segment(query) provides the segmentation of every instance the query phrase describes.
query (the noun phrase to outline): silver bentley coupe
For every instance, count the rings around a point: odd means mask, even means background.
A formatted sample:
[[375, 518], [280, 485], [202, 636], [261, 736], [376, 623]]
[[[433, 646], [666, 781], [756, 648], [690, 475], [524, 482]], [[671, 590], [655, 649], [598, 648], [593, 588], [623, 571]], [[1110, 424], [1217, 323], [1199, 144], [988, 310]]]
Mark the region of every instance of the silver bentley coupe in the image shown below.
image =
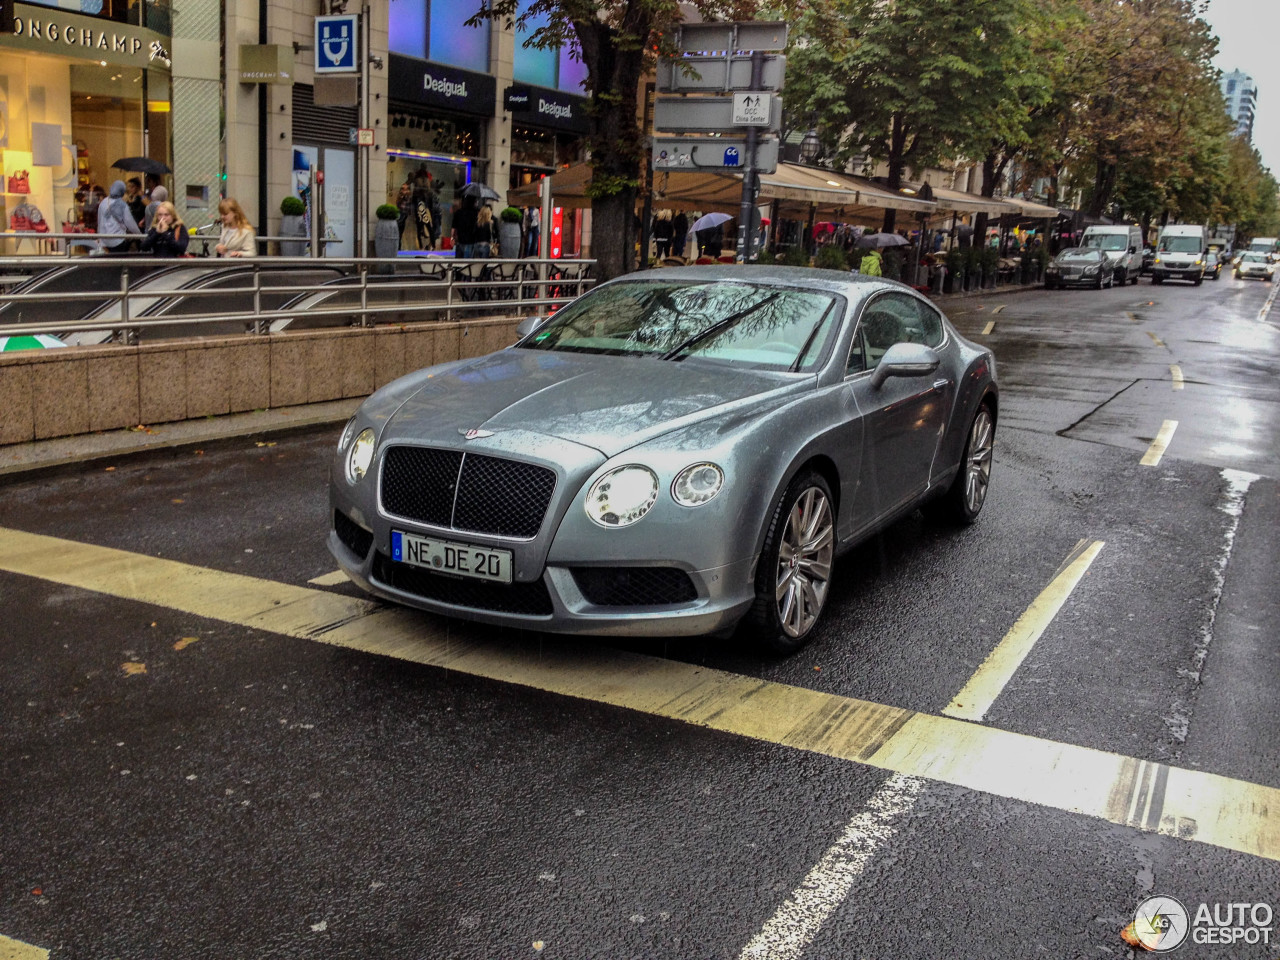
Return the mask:
[[330, 549], [347, 575], [372, 595], [440, 614], [532, 630], [616, 636], [745, 635], [777, 654], [797, 650], [810, 638], [826, 606], [838, 556], [917, 507], [959, 525], [973, 522], [983, 507], [990, 478], [999, 397], [992, 353], [962, 338], [930, 301], [898, 282], [822, 269], [732, 266], [658, 268], [603, 283], [545, 319], [522, 322], [519, 342], [496, 353], [422, 369], [387, 385], [365, 401], [342, 432], [332, 469]]

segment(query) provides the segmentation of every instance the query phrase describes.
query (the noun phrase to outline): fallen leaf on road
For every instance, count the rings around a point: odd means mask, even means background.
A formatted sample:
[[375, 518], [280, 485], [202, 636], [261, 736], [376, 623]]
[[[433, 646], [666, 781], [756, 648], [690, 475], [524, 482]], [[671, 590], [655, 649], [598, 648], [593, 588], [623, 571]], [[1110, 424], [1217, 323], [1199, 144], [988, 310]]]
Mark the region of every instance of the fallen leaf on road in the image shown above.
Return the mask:
[[116, 467], [112, 466], [111, 466], [104, 468], [104, 472], [112, 472], [116, 470]]
[[185, 501], [181, 498], [175, 498], [170, 501], [175, 504], [183, 504]]
[[122, 664], [121, 669], [127, 675], [137, 675], [147, 673], [146, 664], [141, 662], [131, 661]]
[[545, 948], [545, 942], [538, 940], [540, 941], [534, 941], [532, 945], [535, 951], [540, 952]]
[[184, 637], [173, 644], [173, 649], [180, 651], [184, 649], [188, 646], [198, 641], [198, 637]]
[[38, 887], [33, 888], [31, 892], [33, 896], [42, 896], [43, 894], [42, 888]]

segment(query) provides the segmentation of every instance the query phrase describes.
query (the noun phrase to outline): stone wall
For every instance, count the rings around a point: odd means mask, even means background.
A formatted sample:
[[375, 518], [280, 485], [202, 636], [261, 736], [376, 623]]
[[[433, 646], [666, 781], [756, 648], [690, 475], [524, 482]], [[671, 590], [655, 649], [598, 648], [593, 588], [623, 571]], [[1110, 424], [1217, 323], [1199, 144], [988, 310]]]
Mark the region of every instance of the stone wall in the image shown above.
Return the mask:
[[110, 345], [0, 354], [0, 445], [144, 425], [363, 396], [406, 373], [432, 364], [489, 353], [515, 342], [518, 319], [503, 318], [449, 323], [430, 322], [371, 328], [341, 328], [252, 336], [181, 340], [131, 346]]

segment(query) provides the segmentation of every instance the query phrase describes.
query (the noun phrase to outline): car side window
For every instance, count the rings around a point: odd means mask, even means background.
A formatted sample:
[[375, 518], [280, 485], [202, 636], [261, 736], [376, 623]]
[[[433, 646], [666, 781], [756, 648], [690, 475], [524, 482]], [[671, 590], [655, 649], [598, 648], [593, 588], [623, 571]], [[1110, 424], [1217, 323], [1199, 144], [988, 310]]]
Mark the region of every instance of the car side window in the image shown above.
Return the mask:
[[887, 294], [876, 298], [864, 310], [860, 320], [848, 367], [849, 372], [874, 369], [886, 351], [894, 344], [906, 340], [907, 316], [914, 316], [915, 312], [911, 305], [902, 303], [905, 298], [895, 294]]

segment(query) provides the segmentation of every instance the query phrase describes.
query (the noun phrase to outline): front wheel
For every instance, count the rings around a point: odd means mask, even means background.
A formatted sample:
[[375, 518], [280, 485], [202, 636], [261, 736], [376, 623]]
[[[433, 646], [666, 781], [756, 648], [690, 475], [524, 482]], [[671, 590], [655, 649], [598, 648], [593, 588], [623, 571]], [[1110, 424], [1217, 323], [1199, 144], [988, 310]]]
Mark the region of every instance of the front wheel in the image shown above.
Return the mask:
[[971, 424], [958, 472], [951, 485], [941, 497], [927, 505], [926, 512], [932, 519], [964, 525], [973, 523], [981, 511], [987, 495], [993, 461], [995, 421], [988, 403], [984, 401], [980, 406]]
[[824, 611], [829, 589], [834, 558], [835, 532], [834, 503], [828, 483], [819, 473], [807, 471], [795, 477], [777, 503], [769, 521], [755, 579], [756, 599], [744, 622], [748, 630], [765, 649], [773, 653], [790, 654], [804, 646]]

